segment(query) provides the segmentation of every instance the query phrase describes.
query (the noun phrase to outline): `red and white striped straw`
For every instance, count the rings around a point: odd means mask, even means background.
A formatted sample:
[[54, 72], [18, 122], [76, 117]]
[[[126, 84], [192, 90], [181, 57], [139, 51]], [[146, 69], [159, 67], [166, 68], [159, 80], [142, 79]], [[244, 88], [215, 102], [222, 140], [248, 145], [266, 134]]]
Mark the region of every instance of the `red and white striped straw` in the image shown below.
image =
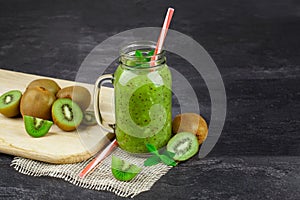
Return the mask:
[[169, 28], [170, 23], [174, 12], [174, 9], [172, 8], [168, 8], [168, 9], [164, 22], [163, 26], [161, 30], [160, 35], [158, 39], [154, 53], [154, 55], [151, 60], [155, 60], [155, 55], [161, 53], [162, 47], [167, 34], [167, 32]]
[[82, 178], [83, 178], [95, 168], [101, 161], [107, 157], [118, 144], [115, 138], [106, 148], [91, 161], [79, 174], [79, 177]]

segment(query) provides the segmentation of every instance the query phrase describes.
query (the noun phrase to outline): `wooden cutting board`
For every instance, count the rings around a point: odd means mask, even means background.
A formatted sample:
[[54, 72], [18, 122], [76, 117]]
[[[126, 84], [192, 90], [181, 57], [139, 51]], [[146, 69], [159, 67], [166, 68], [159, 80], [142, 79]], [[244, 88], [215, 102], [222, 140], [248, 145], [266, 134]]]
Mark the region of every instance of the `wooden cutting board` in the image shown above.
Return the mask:
[[[48, 134], [40, 138], [33, 138], [26, 133], [22, 118], [7, 118], [0, 114], [0, 152], [2, 153], [14, 155], [41, 161], [60, 164], [80, 162], [89, 158], [99, 151], [109, 140], [106, 133], [98, 125], [92, 126], [83, 126], [72, 132], [64, 132], [55, 125], [52, 126]], [[24, 92], [26, 87], [32, 80], [40, 78], [48, 78], [50, 77], [45, 77], [33, 75], [10, 71], [0, 69], [0, 95], [10, 90], [16, 89]], [[113, 93], [111, 88], [103, 88], [101, 100], [104, 114], [103, 114], [110, 122], [113, 118], [112, 112]], [[61, 88], [72, 85], [81, 85], [85, 87], [93, 94], [93, 85], [76, 83], [71, 81], [50, 78], [54, 80], [59, 84]], [[92, 109], [92, 104], [91, 106], [87, 109]]]

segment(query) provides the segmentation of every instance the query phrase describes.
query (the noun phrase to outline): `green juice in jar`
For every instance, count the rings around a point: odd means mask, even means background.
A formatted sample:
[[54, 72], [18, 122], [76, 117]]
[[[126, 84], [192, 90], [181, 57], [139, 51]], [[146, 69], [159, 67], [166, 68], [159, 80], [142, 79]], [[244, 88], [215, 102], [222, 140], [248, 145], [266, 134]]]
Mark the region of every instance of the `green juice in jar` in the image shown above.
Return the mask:
[[117, 140], [120, 147], [126, 151], [133, 153], [147, 153], [146, 143], [149, 143], [153, 145], [158, 149], [164, 147], [170, 139], [172, 129], [171, 125], [172, 117], [172, 94], [171, 90], [172, 84], [171, 72], [166, 64], [164, 53], [156, 57], [156, 60], [151, 65], [149, 60], [142, 60], [134, 58], [128, 51], [125, 55], [121, 55], [120, 64], [114, 74], [115, 102], [116, 125], [115, 130]]

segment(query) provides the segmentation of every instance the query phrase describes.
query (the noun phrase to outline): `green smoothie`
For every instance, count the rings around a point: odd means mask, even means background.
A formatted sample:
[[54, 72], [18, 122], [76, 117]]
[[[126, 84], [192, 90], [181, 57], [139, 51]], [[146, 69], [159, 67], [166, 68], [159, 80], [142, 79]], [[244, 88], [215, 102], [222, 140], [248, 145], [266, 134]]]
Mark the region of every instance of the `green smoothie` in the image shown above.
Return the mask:
[[167, 65], [164, 63], [153, 68], [133, 67], [128, 67], [121, 64], [118, 67], [114, 75], [115, 99], [116, 129], [116, 136], [119, 146], [126, 151], [133, 153], [147, 153], [146, 143], [151, 143], [158, 149], [164, 147], [171, 137], [171, 123], [172, 117], [171, 113], [172, 105], [172, 96], [171, 87], [172, 83], [170, 70]]

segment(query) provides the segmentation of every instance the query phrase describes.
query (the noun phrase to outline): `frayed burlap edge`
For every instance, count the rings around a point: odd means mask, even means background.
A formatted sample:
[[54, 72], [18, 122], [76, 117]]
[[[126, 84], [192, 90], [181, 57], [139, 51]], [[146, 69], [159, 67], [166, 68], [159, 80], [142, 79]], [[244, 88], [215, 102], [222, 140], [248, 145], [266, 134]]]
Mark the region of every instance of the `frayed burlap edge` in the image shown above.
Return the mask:
[[[149, 191], [156, 181], [158, 180], [171, 169], [171, 167], [161, 164], [149, 167], [144, 167], [143, 165], [145, 158], [142, 158], [130, 155], [123, 151], [117, 148], [112, 154], [102, 161], [94, 171], [81, 180], [78, 175], [80, 172], [93, 158], [83, 162], [72, 164], [51, 164], [19, 157], [15, 157], [12, 162], [11, 165], [20, 173], [32, 176], [48, 176], [63, 179], [77, 186], [89, 189], [107, 191], [113, 192], [117, 195], [123, 197], [134, 197], [142, 192]], [[119, 181], [114, 178], [111, 172], [111, 156], [114, 155], [130, 162], [142, 168], [142, 170], [135, 178], [128, 182]]]

